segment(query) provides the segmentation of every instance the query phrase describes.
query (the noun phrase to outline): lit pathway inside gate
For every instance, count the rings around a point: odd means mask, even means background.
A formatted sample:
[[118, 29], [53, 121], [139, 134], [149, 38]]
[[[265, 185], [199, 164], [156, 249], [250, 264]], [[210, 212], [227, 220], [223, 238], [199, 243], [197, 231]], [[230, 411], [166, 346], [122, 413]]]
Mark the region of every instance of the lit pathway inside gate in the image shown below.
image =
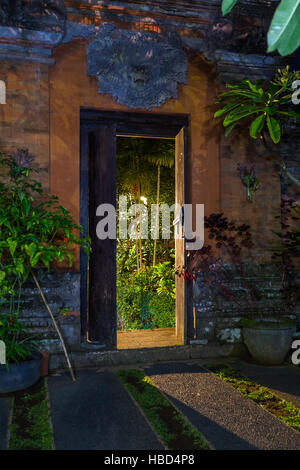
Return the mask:
[[118, 331], [117, 336], [117, 349], [135, 349], [144, 348], [163, 347], [180, 345], [182, 344], [178, 339], [175, 332], [175, 328], [167, 328], [163, 329], [145, 330], [123, 331]]

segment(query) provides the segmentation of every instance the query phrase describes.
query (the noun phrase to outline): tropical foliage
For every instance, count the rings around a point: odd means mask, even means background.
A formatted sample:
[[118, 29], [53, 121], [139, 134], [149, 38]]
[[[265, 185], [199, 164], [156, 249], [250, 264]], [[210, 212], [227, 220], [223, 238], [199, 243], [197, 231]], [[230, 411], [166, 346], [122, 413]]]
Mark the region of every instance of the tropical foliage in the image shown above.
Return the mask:
[[37, 349], [39, 344], [38, 338], [30, 333], [29, 328], [25, 324], [20, 322], [16, 314], [0, 314], [0, 340], [4, 342], [6, 347], [6, 363], [7, 367], [11, 362], [17, 363], [22, 360], [24, 360], [31, 355], [32, 351]]
[[[0, 166], [3, 177], [0, 183], [0, 277], [1, 281], [11, 281], [13, 286], [19, 283], [24, 284], [32, 269], [39, 264], [49, 268], [51, 263], [55, 261], [61, 262], [67, 259], [69, 264], [72, 265], [72, 256], [69, 249], [79, 244], [88, 254], [88, 239], [81, 239], [75, 231], [82, 231], [81, 227], [75, 224], [70, 213], [60, 205], [56, 196], [46, 196], [40, 182], [31, 178], [32, 169], [19, 165], [13, 156], [5, 157], [0, 154]], [[1, 283], [1, 294], [3, 295], [10, 284]]]
[[[118, 328], [124, 330], [175, 327], [175, 319], [174, 241], [170, 240], [153, 240], [150, 235], [151, 231], [151, 217], [148, 217], [148, 239], [142, 239], [139, 227], [143, 217], [137, 212], [134, 217], [138, 222], [136, 228], [136, 239], [117, 240], [117, 300]], [[131, 204], [145, 204], [150, 210], [151, 204], [164, 203], [170, 205], [174, 204], [175, 195], [174, 190], [175, 185], [174, 176], [174, 142], [166, 140], [134, 138], [118, 138], [117, 143], [117, 197], [125, 194]], [[155, 219], [155, 231], [162, 228], [158, 217]]]
[[[217, 102], [222, 106], [214, 115], [215, 118], [224, 117], [223, 122], [226, 137], [241, 122], [248, 126], [250, 135], [254, 139], [260, 137], [267, 149], [269, 146], [265, 137], [268, 135], [275, 145], [279, 143], [282, 135], [282, 131], [283, 123], [289, 120], [300, 120], [300, 113], [295, 112], [292, 108], [292, 98], [293, 90], [292, 85], [294, 81], [300, 78], [300, 71], [291, 72], [288, 65], [284, 70], [279, 69], [273, 80], [266, 84], [260, 80], [253, 83], [247, 78], [235, 84], [229, 84], [225, 85], [231, 90], [220, 94]], [[273, 147], [270, 151], [280, 159], [281, 167], [285, 175], [298, 186], [300, 187], [300, 181], [287, 169], [285, 161], [282, 158], [279, 151], [277, 153]]]
[[259, 136], [263, 135], [265, 131], [268, 132], [273, 142], [276, 144], [280, 141], [281, 135], [281, 128], [280, 124], [283, 119], [290, 118], [300, 119], [300, 113], [295, 112], [292, 108], [292, 85], [295, 80], [300, 79], [300, 72], [290, 72], [288, 65], [284, 70], [279, 69], [273, 80], [266, 85], [260, 80], [253, 83], [247, 78], [235, 84], [227, 84], [228, 91], [221, 93], [218, 102], [223, 106], [213, 115], [216, 118], [226, 115], [222, 123], [225, 128], [225, 136], [229, 135], [236, 125], [242, 120], [246, 119], [249, 126], [250, 136], [255, 139]]
[[[89, 255], [89, 238], [80, 238], [81, 226], [75, 224], [69, 211], [60, 205], [56, 196], [47, 195], [38, 180], [31, 178], [34, 170], [28, 167], [30, 159], [26, 150], [20, 150], [13, 156], [4, 156], [0, 154], [0, 292], [1, 299], [0, 306], [4, 312], [9, 313], [8, 320], [5, 315], [1, 317], [0, 334], [8, 344], [8, 359], [16, 360], [24, 358], [33, 343], [26, 328], [18, 319], [19, 315], [22, 289], [30, 273], [35, 281], [44, 301], [46, 301], [34, 272], [34, 268], [43, 266], [49, 269], [53, 262], [61, 262], [67, 260], [70, 266], [72, 265], [72, 249], [77, 245]], [[64, 343], [53, 316], [54, 325], [58, 332], [64, 348]], [[49, 313], [51, 314], [51, 310], [46, 302]]]
[[120, 330], [159, 328], [175, 327], [175, 294], [174, 271], [172, 264], [168, 261], [153, 266], [147, 266], [138, 272], [134, 272], [118, 275], [117, 282], [117, 300], [118, 326]]
[[[119, 138], [117, 142], [117, 152], [118, 158], [117, 171], [118, 195], [125, 194], [129, 195], [130, 199], [136, 204], [143, 203], [148, 200], [150, 204], [160, 204], [161, 176], [168, 176], [172, 174], [168, 170], [174, 166], [174, 142], [166, 140], [135, 138]], [[141, 238], [136, 238], [137, 270], [143, 267], [142, 243]], [[174, 187], [164, 184], [162, 197], [166, 203], [174, 193]], [[156, 239], [153, 240], [153, 265], [156, 265], [157, 244]], [[158, 212], [154, 231], [158, 231], [159, 226]], [[167, 186], [171, 190], [168, 197], [166, 190]], [[156, 186], [156, 197], [154, 200], [154, 189]], [[155, 176], [155, 166], [158, 170]], [[140, 222], [142, 216], [140, 214]], [[172, 203], [174, 202], [174, 197]]]
[[[250, 255], [249, 251], [254, 245], [252, 238], [251, 229], [250, 225], [244, 224], [240, 224], [228, 219], [223, 213], [214, 213], [204, 217], [204, 225], [207, 230], [209, 242], [199, 250], [188, 251], [187, 258], [187, 266], [180, 270], [175, 271], [178, 276], [183, 276], [186, 281], [198, 280], [236, 305], [241, 308], [245, 302], [250, 311], [253, 311], [253, 303], [257, 296], [257, 292], [253, 285], [248, 282], [245, 266], [245, 261]], [[239, 279], [240, 289], [236, 289], [236, 279]]]
[[[300, 0], [281, 0], [275, 12], [267, 35], [268, 45], [268, 52], [272, 52], [278, 50], [279, 53], [284, 56], [291, 54], [300, 46]], [[222, 11], [223, 15], [228, 14], [237, 3], [239, 0], [222, 0]]]

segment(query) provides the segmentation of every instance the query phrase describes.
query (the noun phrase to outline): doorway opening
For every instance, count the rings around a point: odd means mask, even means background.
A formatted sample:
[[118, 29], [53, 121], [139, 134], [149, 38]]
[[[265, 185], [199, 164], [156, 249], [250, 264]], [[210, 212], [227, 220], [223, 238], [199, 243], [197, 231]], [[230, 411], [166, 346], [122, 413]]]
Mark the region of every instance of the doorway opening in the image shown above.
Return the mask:
[[[116, 248], [117, 270], [117, 349], [127, 349], [172, 345], [177, 344], [175, 306], [176, 293], [175, 284], [175, 247], [173, 219], [174, 215], [173, 211], [175, 200], [175, 139], [143, 138], [117, 136], [117, 161], [116, 184], [117, 208], [117, 244]], [[126, 210], [122, 209], [122, 205], [126, 204]], [[164, 219], [161, 213], [161, 208], [164, 212]], [[166, 226], [161, 226], [164, 221]]]
[[[82, 341], [100, 348], [111, 349], [123, 349], [167, 346], [185, 344], [187, 331], [186, 287], [183, 278], [174, 275], [174, 268], [185, 264], [185, 244], [183, 236], [174, 240], [173, 234], [166, 240], [152, 238], [153, 231], [157, 230], [157, 208], [146, 217], [145, 212], [152, 203], [162, 202], [169, 206], [182, 207], [185, 202], [185, 168], [187, 148], [187, 134], [188, 118], [184, 115], [167, 115], [81, 110], [80, 163], [80, 223], [91, 237], [92, 253], [89, 260], [81, 252], [81, 321]], [[135, 237], [120, 236], [120, 221], [124, 221], [124, 216], [120, 212], [120, 196], [126, 199], [126, 209], [131, 215], [130, 223], [126, 214], [126, 231], [135, 232]], [[99, 226], [108, 226], [106, 218], [112, 207], [115, 211], [115, 237], [99, 235]], [[145, 208], [135, 212], [137, 202]], [[148, 230], [147, 237], [143, 236], [145, 226]]]

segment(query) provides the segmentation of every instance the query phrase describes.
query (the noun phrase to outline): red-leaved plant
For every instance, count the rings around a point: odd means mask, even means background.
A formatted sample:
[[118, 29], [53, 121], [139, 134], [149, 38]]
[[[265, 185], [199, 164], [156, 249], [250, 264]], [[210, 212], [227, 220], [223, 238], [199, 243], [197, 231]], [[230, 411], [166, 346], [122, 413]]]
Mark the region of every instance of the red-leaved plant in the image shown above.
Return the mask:
[[[248, 282], [243, 261], [243, 256], [253, 245], [252, 237], [250, 231], [250, 226], [245, 224], [238, 225], [233, 221], [229, 221], [227, 217], [222, 213], [213, 213], [204, 218], [204, 224], [206, 229], [208, 229], [208, 237], [212, 244], [205, 245], [202, 249], [188, 252], [187, 257], [187, 266], [181, 268], [176, 270], [177, 276], [183, 276], [185, 280], [196, 281], [200, 274], [205, 284], [213, 287], [217, 287], [220, 293], [226, 298], [232, 301], [239, 306], [244, 305], [245, 300], [250, 310], [253, 309], [253, 300], [258, 294], [256, 289], [252, 286]], [[241, 285], [241, 289], [236, 290], [233, 281], [237, 277]]]

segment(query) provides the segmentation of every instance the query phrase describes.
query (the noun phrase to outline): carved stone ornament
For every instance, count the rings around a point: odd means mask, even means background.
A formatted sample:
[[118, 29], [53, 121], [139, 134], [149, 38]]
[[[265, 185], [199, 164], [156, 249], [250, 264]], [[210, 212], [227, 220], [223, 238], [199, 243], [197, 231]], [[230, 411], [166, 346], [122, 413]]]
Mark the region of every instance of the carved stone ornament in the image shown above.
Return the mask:
[[188, 62], [186, 54], [183, 50], [180, 37], [174, 32], [166, 32], [162, 35], [150, 32], [140, 32], [115, 29], [112, 24], [105, 24], [99, 28], [96, 38], [87, 46], [87, 72], [89, 76], [94, 76], [98, 78], [98, 93], [108, 93], [119, 103], [129, 108], [151, 109], [155, 107], [159, 107], [167, 100], [171, 98], [177, 98], [177, 85], [187, 83], [187, 68]]

